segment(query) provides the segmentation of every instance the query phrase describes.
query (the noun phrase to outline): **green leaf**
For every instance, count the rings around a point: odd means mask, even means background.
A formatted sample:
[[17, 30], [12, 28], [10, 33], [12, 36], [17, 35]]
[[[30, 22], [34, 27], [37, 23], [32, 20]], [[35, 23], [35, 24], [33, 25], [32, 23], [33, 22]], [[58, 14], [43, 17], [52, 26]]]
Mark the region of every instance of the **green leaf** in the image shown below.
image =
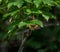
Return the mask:
[[55, 1], [54, 3], [56, 6], [56, 7], [60, 9], [60, 0], [59, 1]]
[[14, 1], [14, 6], [17, 6], [19, 8], [23, 5], [23, 1], [19, 2], [19, 1], [15, 2]]
[[41, 14], [43, 12], [40, 10], [35, 10], [37, 11], [33, 11], [30, 13], [35, 14]]
[[7, 17], [9, 16], [13, 16], [17, 14], [20, 10], [17, 10], [9, 13], [7, 13], [3, 15], [3, 19], [9, 18]]
[[42, 11], [40, 10], [36, 10], [26, 9], [26, 13], [29, 14], [42, 14]]
[[20, 29], [27, 25], [27, 23], [22, 21], [18, 24], [18, 26]]
[[42, 27], [43, 27], [43, 25], [42, 21], [38, 20], [31, 20], [30, 23], [32, 25], [36, 25], [36, 24]]
[[52, 14], [50, 12], [44, 11], [43, 10], [42, 15], [46, 20], [47, 21], [50, 19], [48, 18], [52, 19], [56, 19], [56, 17]]
[[12, 22], [9, 26], [8, 24], [7, 31], [8, 29], [8, 34], [12, 32], [18, 24], [20, 22], [18, 21], [14, 22]]
[[49, 16], [48, 16], [44, 14], [41, 15], [46, 19], [47, 22], [49, 20]]
[[31, 3], [32, 3], [32, 0], [25, 0], [26, 2]]
[[14, 2], [10, 2], [12, 3], [8, 3], [7, 8], [8, 6], [8, 9], [12, 7], [14, 4]]
[[36, 8], [38, 8], [42, 2], [42, 0], [37, 0], [39, 1], [35, 0], [33, 1], [36, 6]]
[[20, 10], [17, 10], [12, 12], [11, 11], [10, 15], [13, 16], [17, 14], [19, 11], [20, 13]]
[[23, 5], [23, 1], [21, 0], [22, 1], [17, 1], [8, 3], [7, 8], [8, 6], [8, 9], [12, 7], [13, 6], [17, 6], [19, 8]]
[[44, 4], [46, 4], [50, 6], [54, 6], [54, 1], [52, 0], [44, 0], [46, 1], [42, 0]]
[[6, 19], [4, 18], [10, 15], [10, 14], [11, 13], [7, 13], [3, 15], [3, 19]]
[[26, 12], [27, 14], [31, 14], [31, 10], [30, 9], [26, 9]]

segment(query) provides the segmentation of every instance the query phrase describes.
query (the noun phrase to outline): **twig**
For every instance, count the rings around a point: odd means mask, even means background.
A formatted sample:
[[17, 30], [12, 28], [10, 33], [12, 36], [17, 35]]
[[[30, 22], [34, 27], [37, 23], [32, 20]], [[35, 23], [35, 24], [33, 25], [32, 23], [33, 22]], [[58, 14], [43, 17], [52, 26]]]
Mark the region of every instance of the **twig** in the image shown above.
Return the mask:
[[[26, 32], [27, 34], [24, 34], [25, 32], [22, 31], [22, 41], [20, 46], [18, 52], [23, 52], [24, 44], [27, 39], [29, 37], [29, 35], [31, 35], [31, 32], [29, 31], [29, 32], [28, 31]], [[25, 38], [24, 35], [26, 35]], [[30, 33], [29, 32], [30, 32]], [[28, 36], [27, 36], [28, 35]]]

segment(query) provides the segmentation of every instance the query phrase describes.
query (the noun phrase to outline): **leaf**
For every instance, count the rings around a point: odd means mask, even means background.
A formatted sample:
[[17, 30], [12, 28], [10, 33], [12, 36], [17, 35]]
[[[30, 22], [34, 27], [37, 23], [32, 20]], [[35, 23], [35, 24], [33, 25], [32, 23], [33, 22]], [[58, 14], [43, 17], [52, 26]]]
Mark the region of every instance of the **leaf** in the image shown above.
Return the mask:
[[43, 27], [43, 25], [42, 21], [38, 20], [31, 20], [30, 23], [32, 25], [36, 25], [36, 24], [42, 27]]
[[25, 0], [26, 2], [31, 3], [32, 3], [32, 0]]
[[31, 14], [31, 10], [30, 9], [26, 9], [26, 12], [27, 14]]
[[12, 22], [9, 26], [8, 24], [7, 31], [8, 29], [8, 34], [12, 32], [18, 24], [20, 22], [18, 21], [14, 22]]
[[27, 25], [27, 23], [22, 21], [18, 24], [18, 26], [20, 29]]
[[20, 10], [17, 10], [9, 13], [7, 13], [3, 15], [3, 19], [5, 19], [9, 16], [13, 16], [17, 14]]
[[19, 2], [19, 1], [15, 2], [14, 1], [14, 6], [17, 6], [19, 8], [23, 5], [23, 1]]
[[8, 3], [7, 7], [8, 9], [12, 7], [14, 4], [14, 2], [10, 2], [12, 3]]
[[48, 16], [44, 14], [41, 15], [46, 19], [47, 22], [49, 20], [49, 16]]
[[43, 12], [40, 10], [35, 10], [37, 11], [33, 11], [30, 13], [35, 14], [41, 14]]
[[26, 13], [29, 14], [41, 14], [43, 12], [40, 10], [36, 10], [26, 9]]
[[21, 11], [19, 10], [17, 10], [10, 13], [11, 16], [15, 15], [19, 12]]
[[36, 8], [38, 8], [42, 2], [42, 0], [37, 0], [39, 1], [35, 0], [33, 1], [36, 6]]
[[52, 19], [56, 19], [56, 17], [49, 12], [45, 11], [44, 12], [43, 10], [42, 15], [46, 20], [47, 21], [50, 19], [48, 18]]
[[11, 13], [7, 13], [3, 15], [3, 19], [6, 19], [4, 18], [10, 15], [10, 14]]
[[44, 0], [46, 1], [42, 0], [44, 4], [46, 4], [50, 6], [54, 6], [54, 1], [52, 0]]
[[8, 6], [8, 9], [12, 7], [13, 6], [17, 6], [19, 8], [23, 5], [23, 1], [21, 0], [19, 1], [17, 1], [8, 3], [7, 8]]
[[56, 7], [60, 9], [60, 0], [59, 1], [55, 1], [54, 3], [56, 6]]

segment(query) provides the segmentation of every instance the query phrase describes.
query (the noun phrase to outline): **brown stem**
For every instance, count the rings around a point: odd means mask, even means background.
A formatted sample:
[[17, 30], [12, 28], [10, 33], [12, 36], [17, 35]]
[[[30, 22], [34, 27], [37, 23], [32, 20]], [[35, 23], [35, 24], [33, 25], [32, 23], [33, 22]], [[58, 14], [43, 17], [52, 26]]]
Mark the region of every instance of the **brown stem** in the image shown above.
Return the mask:
[[26, 36], [23, 40], [19, 49], [18, 52], [23, 52], [23, 50], [24, 46], [23, 46], [27, 38]]
[[[24, 34], [24, 32], [22, 32], [22, 41], [20, 46], [18, 52], [23, 52], [24, 44], [27, 39], [31, 34], [32, 31], [31, 32], [30, 31], [29, 32], [27, 31], [26, 33], [28, 34]], [[29, 32], [30, 32], [30, 33]], [[25, 35], [26, 35], [26, 36]], [[24, 37], [25, 36], [25, 37]]]

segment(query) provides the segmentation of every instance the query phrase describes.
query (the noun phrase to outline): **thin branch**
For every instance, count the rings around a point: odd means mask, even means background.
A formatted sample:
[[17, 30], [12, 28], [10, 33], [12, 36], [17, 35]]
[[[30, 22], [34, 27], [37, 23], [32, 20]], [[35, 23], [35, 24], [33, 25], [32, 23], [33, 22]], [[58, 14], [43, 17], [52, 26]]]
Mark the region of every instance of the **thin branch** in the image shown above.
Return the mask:
[[[24, 44], [27, 39], [31, 34], [31, 31], [27, 30], [26, 32], [22, 31], [22, 41], [20, 46], [18, 52], [23, 52]], [[30, 33], [29, 34], [29, 32], [30, 32]], [[27, 34], [24, 34], [25, 33]], [[26, 35], [26, 36], [25, 37], [25, 35]]]
[[54, 23], [52, 23], [46, 24], [48, 23], [44, 24], [44, 27], [56, 26], [60, 26], [60, 23], [58, 22]]
[[27, 38], [28, 37], [25, 37], [22, 42], [19, 48], [18, 52], [23, 52], [23, 50], [24, 46], [23, 46]]

